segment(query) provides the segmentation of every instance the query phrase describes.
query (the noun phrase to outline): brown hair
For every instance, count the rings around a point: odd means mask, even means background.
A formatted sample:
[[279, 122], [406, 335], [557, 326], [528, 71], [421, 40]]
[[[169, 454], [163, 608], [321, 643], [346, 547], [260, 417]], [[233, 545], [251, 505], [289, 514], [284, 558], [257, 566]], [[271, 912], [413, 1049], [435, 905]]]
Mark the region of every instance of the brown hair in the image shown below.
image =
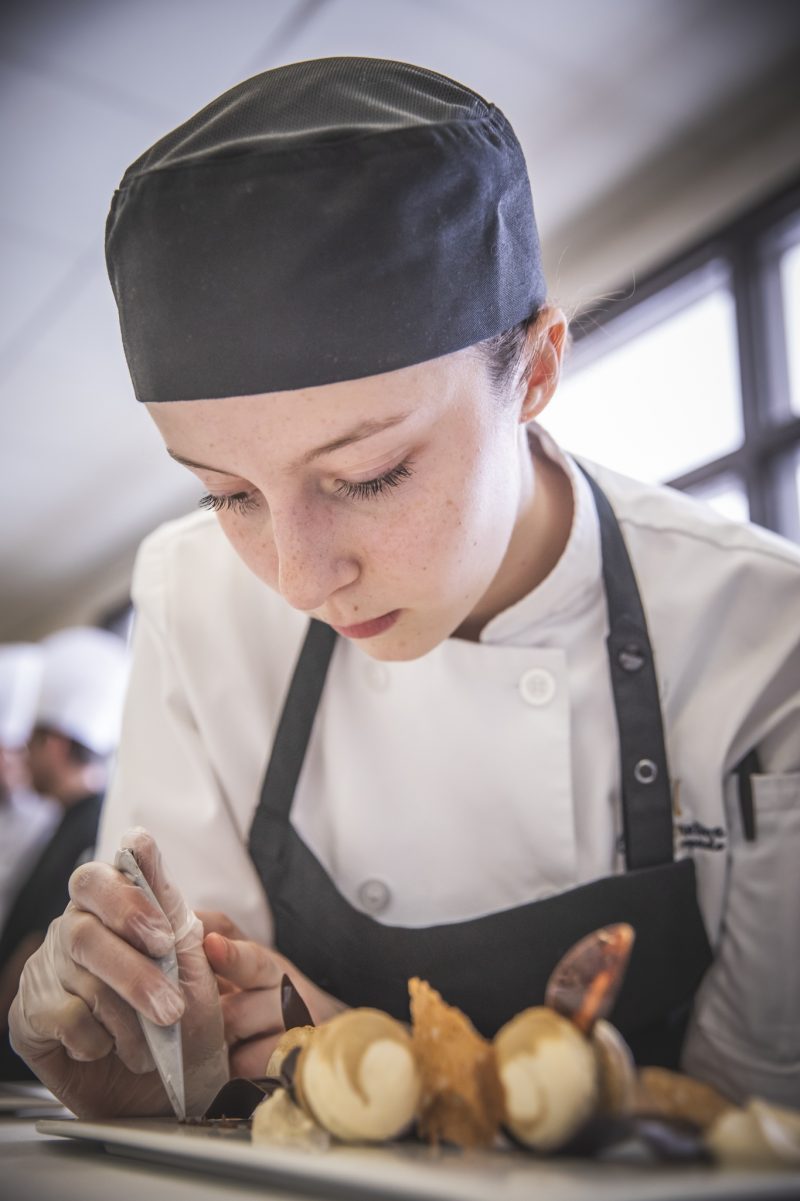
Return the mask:
[[483, 360], [488, 371], [493, 388], [499, 397], [506, 399], [522, 368], [522, 378], [530, 368], [530, 360], [524, 363], [529, 332], [536, 323], [542, 310], [538, 308], [531, 316], [508, 329], [475, 345], [473, 348]]
[[[476, 344], [472, 349], [477, 352], [488, 372], [493, 389], [501, 401], [511, 401], [517, 393], [518, 386], [525, 383], [535, 362], [541, 343], [539, 339], [533, 341], [530, 336], [546, 308], [559, 307], [556, 302], [550, 301], [533, 312], [529, 317], [497, 335]], [[568, 324], [565, 345], [567, 351], [572, 342]]]

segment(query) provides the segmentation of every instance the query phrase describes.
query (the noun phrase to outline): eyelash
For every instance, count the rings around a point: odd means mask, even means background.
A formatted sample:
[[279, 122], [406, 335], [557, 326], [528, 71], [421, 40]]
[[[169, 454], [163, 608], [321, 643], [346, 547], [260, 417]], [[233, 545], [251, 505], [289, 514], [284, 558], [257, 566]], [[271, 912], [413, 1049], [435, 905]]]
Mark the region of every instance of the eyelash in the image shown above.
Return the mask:
[[336, 495], [343, 496], [350, 499], [370, 499], [385, 492], [389, 488], [395, 488], [413, 475], [413, 468], [410, 460], [406, 460], [383, 475], [375, 479], [355, 483], [341, 480], [335, 491]]
[[234, 511], [240, 514], [245, 514], [257, 506], [257, 500], [252, 494], [245, 492], [239, 492], [234, 494], [222, 495], [205, 494], [198, 502], [199, 507], [215, 513], [222, 511]]
[[[383, 475], [372, 480], [357, 482], [341, 481], [335, 491], [335, 495], [361, 500], [371, 499], [383, 493], [389, 488], [395, 488], [413, 475], [413, 468], [410, 460], [406, 460]], [[257, 507], [258, 501], [251, 493], [238, 492], [233, 494], [221, 495], [206, 494], [198, 501], [199, 507], [215, 513], [223, 511], [234, 511], [240, 514], [245, 514]]]

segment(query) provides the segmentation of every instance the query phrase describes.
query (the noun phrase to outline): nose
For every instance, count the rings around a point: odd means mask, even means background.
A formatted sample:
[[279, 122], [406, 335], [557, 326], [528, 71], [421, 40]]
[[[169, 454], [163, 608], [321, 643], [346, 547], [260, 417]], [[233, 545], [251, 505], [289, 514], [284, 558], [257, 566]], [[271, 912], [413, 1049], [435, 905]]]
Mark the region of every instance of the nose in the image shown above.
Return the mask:
[[359, 574], [358, 564], [352, 556], [342, 553], [336, 528], [329, 515], [316, 513], [309, 504], [297, 510], [279, 515], [273, 512], [272, 529], [277, 559], [277, 584], [279, 592], [292, 607], [305, 612], [313, 612], [321, 609], [333, 593], [353, 582]]

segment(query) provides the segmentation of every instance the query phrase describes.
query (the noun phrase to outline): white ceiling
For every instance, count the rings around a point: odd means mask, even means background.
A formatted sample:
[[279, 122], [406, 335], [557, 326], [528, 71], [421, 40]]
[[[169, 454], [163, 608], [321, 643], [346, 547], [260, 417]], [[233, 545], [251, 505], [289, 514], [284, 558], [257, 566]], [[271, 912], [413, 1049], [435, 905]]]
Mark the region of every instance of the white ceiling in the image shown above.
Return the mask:
[[29, 0], [4, 7], [0, 28], [0, 152], [4, 166], [0, 214], [0, 411], [2, 415], [0, 639], [36, 637], [69, 621], [92, 619], [124, 599], [135, 545], [158, 522], [189, 509], [197, 496], [194, 484], [165, 455], [144, 411], [133, 401], [103, 262], [103, 226], [111, 194], [127, 164], [164, 132], [241, 78], [283, 62], [332, 54], [374, 55], [414, 61], [461, 79], [500, 105], [511, 119], [526, 151], [551, 284], [566, 302], [614, 286], [674, 250], [710, 223], [800, 168], [800, 4], [793, 0], [511, 0], [155, 0]]

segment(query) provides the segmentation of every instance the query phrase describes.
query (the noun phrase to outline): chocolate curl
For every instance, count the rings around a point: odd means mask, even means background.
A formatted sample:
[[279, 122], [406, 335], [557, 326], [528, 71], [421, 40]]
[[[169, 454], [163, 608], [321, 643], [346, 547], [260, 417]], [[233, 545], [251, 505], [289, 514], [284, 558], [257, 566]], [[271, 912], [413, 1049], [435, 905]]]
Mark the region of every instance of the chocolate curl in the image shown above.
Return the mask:
[[[296, 1048], [287, 1056], [279, 1078], [265, 1077], [251, 1079], [235, 1077], [225, 1083], [215, 1096], [205, 1114], [203, 1120], [240, 1119], [250, 1118], [257, 1105], [279, 1088], [285, 1088], [294, 1100], [294, 1073], [300, 1049]], [[313, 1020], [306, 1006], [288, 975], [284, 974], [281, 981], [281, 1006], [283, 1022], [287, 1030], [299, 1026], [314, 1026]]]
[[545, 994], [545, 1004], [573, 1022], [587, 1036], [597, 1021], [608, 1016], [612, 1009], [622, 984], [635, 937], [634, 929], [628, 923], [618, 923], [595, 931], [578, 942], [559, 961], [549, 979]]
[[250, 1119], [255, 1107], [282, 1085], [282, 1081], [269, 1077], [251, 1079], [236, 1077], [227, 1081], [217, 1093], [203, 1116], [204, 1120], [235, 1119]]
[[315, 1024], [305, 1003], [288, 975], [284, 974], [281, 981], [281, 1008], [284, 1025], [286, 1031], [295, 1027], [311, 1026]]
[[279, 1076], [280, 1085], [289, 1093], [293, 1101], [297, 1102], [297, 1097], [295, 1087], [296, 1075], [297, 1067], [301, 1051], [301, 1047], [294, 1047], [285, 1057], [281, 1066]]

